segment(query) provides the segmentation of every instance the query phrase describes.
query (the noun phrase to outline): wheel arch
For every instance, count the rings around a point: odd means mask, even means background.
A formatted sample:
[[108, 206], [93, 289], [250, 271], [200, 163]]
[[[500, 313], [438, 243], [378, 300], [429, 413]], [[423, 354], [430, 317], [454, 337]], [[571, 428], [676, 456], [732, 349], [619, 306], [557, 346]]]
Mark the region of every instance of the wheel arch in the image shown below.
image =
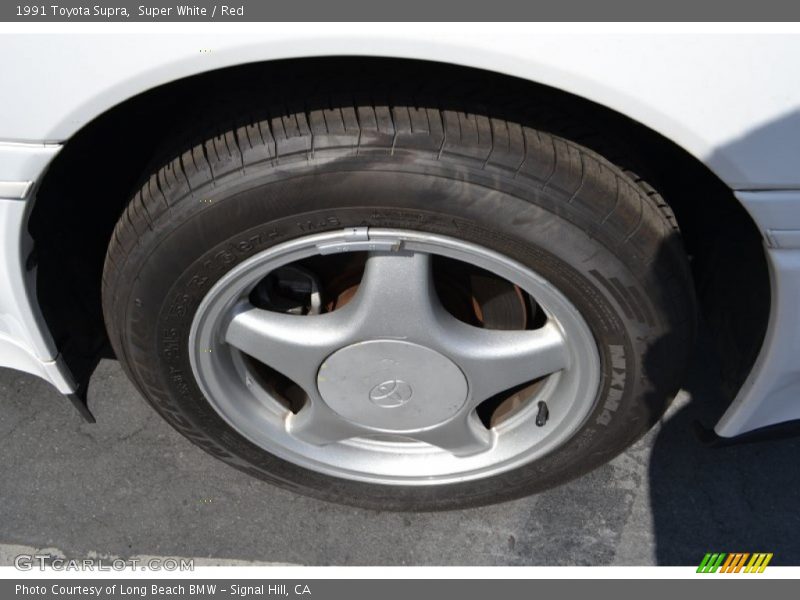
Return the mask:
[[[693, 262], [694, 278], [700, 304], [721, 350], [733, 356], [722, 360], [732, 398], [754, 362], [763, 341], [769, 310], [769, 279], [759, 231], [728, 186], [693, 153], [649, 127], [601, 103], [547, 85], [488, 70], [403, 58], [374, 58], [353, 56], [278, 60], [214, 69], [163, 82], [122, 100], [85, 123], [66, 141], [39, 185], [28, 228], [36, 244], [38, 296], [46, 323], [62, 356], [78, 382], [86, 382], [98, 358], [108, 354], [100, 301], [100, 281], [105, 250], [115, 225], [143, 172], [165, 153], [164, 138], [191, 134], [193, 114], [189, 110], [201, 97], [206, 108], [222, 106], [237, 90], [249, 96], [265, 92], [265, 85], [289, 95], [307, 86], [308, 81], [330, 81], [330, 72], [349, 72], [355, 82], [371, 70], [417, 81], [452, 82], [458, 90], [510, 90], [517, 106], [506, 107], [506, 112], [524, 112], [530, 122], [530, 104], [548, 107], [528, 124], [576, 140], [644, 178], [664, 198], [674, 214]], [[753, 286], [766, 301], [745, 331], [731, 332], [729, 326], [747, 307], [730, 307], [728, 287], [742, 270], [727, 268], [721, 258], [730, 252], [731, 231], [738, 235], [736, 250], [752, 271]], [[467, 111], [475, 104], [467, 103], [462, 107]], [[234, 118], [223, 113], [221, 119]]]

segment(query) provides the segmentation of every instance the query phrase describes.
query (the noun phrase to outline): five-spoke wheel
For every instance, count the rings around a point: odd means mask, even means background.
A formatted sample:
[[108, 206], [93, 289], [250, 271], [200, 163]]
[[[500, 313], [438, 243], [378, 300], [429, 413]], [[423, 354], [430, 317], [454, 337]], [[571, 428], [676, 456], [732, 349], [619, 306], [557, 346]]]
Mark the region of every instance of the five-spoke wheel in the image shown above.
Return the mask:
[[[269, 451], [344, 477], [371, 481], [425, 484], [448, 479], [467, 479], [503, 471], [544, 452], [576, 429], [593, 405], [599, 378], [599, 363], [591, 333], [578, 312], [559, 292], [535, 273], [492, 251], [459, 240], [410, 231], [353, 229], [329, 234], [307, 236], [257, 255], [228, 273], [209, 292], [196, 315], [191, 338], [195, 375], [215, 408], [235, 429]], [[433, 257], [442, 256], [479, 266], [516, 285], [545, 315], [539, 327], [522, 329], [487, 329], [463, 322], [446, 309], [436, 291]], [[297, 314], [257, 307], [250, 300], [254, 287], [272, 272], [313, 255], [365, 251], [364, 272], [352, 298], [344, 306], [319, 314]], [[477, 415], [480, 404], [532, 382], [537, 383], [503, 422], [488, 428]], [[291, 411], [253, 366], [255, 360], [298, 387], [303, 397], [300, 406]]]

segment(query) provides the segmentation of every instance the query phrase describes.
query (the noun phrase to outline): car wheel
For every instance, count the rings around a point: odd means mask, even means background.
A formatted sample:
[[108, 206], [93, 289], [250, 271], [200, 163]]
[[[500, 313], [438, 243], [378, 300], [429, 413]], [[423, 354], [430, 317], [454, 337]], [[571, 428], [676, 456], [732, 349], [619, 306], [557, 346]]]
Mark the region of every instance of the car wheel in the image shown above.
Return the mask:
[[259, 478], [326, 500], [380, 509], [431, 510], [475, 506], [518, 497], [562, 483], [607, 461], [637, 439], [659, 418], [681, 381], [693, 333], [694, 304], [686, 256], [656, 193], [599, 155], [571, 141], [511, 121], [431, 107], [333, 104], [320, 110], [280, 112], [218, 128], [201, 143], [187, 146], [150, 174], [119, 220], [108, 250], [102, 296], [107, 329], [118, 358], [143, 395], [172, 426], [212, 455]]

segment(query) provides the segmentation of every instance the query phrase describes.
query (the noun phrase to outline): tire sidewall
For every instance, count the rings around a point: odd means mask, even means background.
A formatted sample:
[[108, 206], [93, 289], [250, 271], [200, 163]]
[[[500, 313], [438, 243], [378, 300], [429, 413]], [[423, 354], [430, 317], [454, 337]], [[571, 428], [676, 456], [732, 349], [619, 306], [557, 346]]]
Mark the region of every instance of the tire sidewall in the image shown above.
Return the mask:
[[[162, 222], [155, 222], [128, 257], [126, 268], [132, 274], [116, 292], [113, 317], [122, 327], [124, 360], [147, 399], [177, 430], [211, 454], [250, 474], [323, 499], [382, 509], [426, 510], [470, 506], [519, 497], [573, 478], [607, 461], [635, 440], [660, 416], [672, 391], [667, 388], [679, 366], [660, 368], [658, 357], [669, 354], [675, 346], [670, 327], [670, 308], [649, 284], [657, 278], [651, 267], [633, 253], [620, 256], [589, 215], [585, 215], [556, 189], [539, 189], [481, 171], [416, 161], [399, 164], [372, 160], [362, 162], [351, 160], [257, 170], [194, 193]], [[266, 453], [233, 430], [211, 407], [193, 379], [189, 357], [188, 335], [197, 308], [212, 285], [237, 264], [273, 246], [306, 235], [354, 226], [408, 229], [450, 236], [488, 247], [531, 268], [561, 291], [578, 309], [594, 334], [601, 363], [601, 383], [593, 409], [574, 437], [548, 455], [509, 472], [481, 480], [437, 486], [380, 486], [335, 478], [305, 469]], [[640, 314], [656, 318], [629, 318], [622, 303], [640, 303]]]

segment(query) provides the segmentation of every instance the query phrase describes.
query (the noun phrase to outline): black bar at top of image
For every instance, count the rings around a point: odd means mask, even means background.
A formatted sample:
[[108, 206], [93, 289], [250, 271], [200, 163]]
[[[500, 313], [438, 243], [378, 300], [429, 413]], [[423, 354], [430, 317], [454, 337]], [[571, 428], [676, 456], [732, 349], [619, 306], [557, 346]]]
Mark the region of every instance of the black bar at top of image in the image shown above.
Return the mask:
[[146, 0], [114, 2], [91, 0], [46, 0], [42, 2], [14, 0], [0, 4], [0, 22], [253, 22], [298, 21], [525, 21], [608, 22], [612, 21], [743, 22], [794, 21], [800, 19], [800, 2], [785, 0], [760, 0], [756, 2], [739, 0], [568, 0], [405, 0], [401, 2], [385, 0], [234, 0], [224, 3], [213, 0], [197, 0], [185, 3], [166, 0]]

